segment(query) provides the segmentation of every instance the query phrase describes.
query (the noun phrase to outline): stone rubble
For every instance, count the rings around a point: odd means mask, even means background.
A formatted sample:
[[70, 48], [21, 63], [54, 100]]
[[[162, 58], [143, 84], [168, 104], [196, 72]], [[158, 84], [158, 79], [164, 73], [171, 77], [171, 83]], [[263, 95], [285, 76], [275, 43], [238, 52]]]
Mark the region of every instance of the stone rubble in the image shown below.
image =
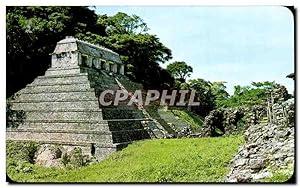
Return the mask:
[[[288, 112], [285, 116], [282, 111], [275, 111], [273, 115], [282, 121], [279, 121], [275, 124], [264, 122], [249, 127], [244, 133], [245, 143], [239, 150], [234, 158], [230, 161], [230, 171], [225, 180], [227, 182], [256, 182], [268, 177], [272, 176], [272, 167], [283, 168], [283, 169], [294, 165], [294, 147], [295, 149], [294, 140], [294, 99], [290, 99], [280, 104], [277, 103], [274, 105], [282, 107]], [[291, 176], [293, 172], [289, 171], [288, 172]]]
[[94, 156], [88, 155], [84, 155], [84, 154], [81, 148], [74, 146], [67, 146], [51, 144], [42, 144], [39, 148], [37, 152], [35, 154], [35, 158], [34, 162], [35, 164], [47, 167], [58, 167], [62, 168], [73, 163], [78, 163], [77, 166], [83, 166], [97, 161]]

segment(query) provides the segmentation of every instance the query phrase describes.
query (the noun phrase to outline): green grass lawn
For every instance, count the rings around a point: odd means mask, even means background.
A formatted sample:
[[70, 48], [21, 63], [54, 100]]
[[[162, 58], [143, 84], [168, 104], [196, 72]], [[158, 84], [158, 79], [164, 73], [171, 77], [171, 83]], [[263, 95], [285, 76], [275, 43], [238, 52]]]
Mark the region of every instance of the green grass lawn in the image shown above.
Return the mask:
[[105, 160], [99, 163], [76, 169], [71, 170], [54, 168], [49, 168], [34, 166], [32, 171], [26, 173], [22, 172], [7, 174], [14, 180], [20, 182], [218, 182], [222, 181], [228, 171], [227, 164], [233, 157], [237, 151], [239, 145], [243, 143], [243, 138], [240, 136], [228, 136], [230, 137], [187, 139], [172, 139], [148, 140], [136, 142], [130, 145], [122, 151], [115, 153]]

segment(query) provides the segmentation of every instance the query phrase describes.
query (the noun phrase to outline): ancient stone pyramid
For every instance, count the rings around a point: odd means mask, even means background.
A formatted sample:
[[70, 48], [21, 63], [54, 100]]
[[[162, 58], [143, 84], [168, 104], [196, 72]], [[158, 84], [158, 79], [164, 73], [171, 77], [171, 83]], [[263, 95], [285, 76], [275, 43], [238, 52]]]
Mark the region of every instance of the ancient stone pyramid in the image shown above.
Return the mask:
[[121, 61], [118, 54], [108, 49], [87, 43], [71, 37], [67, 37], [66, 39], [59, 41], [52, 55], [51, 67], [46, 72], [44, 76], [39, 76], [30, 84], [23, 89], [16, 93], [14, 100], [11, 101], [11, 109], [16, 112], [24, 112], [24, 116], [13, 122], [16, 126], [13, 128], [7, 128], [6, 136], [8, 140], [30, 140], [50, 144], [57, 144], [70, 147], [80, 146], [84, 153], [94, 155], [99, 161], [111, 153], [126, 146], [132, 141], [141, 139], [150, 138], [149, 132], [144, 129], [145, 125], [149, 121], [140, 110], [132, 106], [121, 105], [102, 108], [98, 101], [99, 93], [106, 89], [116, 90], [120, 88], [115, 78], [129, 82], [124, 75], [124, 66]]

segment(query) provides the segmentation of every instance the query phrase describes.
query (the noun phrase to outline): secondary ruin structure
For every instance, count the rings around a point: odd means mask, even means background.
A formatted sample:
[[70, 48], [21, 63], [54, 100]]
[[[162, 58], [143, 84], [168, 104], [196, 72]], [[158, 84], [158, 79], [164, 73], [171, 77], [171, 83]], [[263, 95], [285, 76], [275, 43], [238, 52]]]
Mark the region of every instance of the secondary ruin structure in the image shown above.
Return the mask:
[[99, 93], [106, 89], [111, 89], [116, 90], [120, 88], [120, 83], [130, 85], [137, 84], [128, 80], [124, 73], [124, 67], [118, 54], [108, 49], [85, 42], [68, 36], [67, 38], [59, 41], [53, 53], [51, 54], [52, 58], [51, 66], [46, 72], [44, 76], [39, 76], [30, 84], [23, 89], [16, 93], [14, 99], [10, 101], [12, 112], [21, 114], [11, 122], [6, 122], [13, 126], [8, 126], [6, 134], [8, 140], [29, 140], [49, 144], [57, 144], [68, 147], [80, 146], [84, 153], [95, 156], [99, 161], [113, 152], [128, 145], [131, 141], [154, 137], [150, 127], [153, 129], [153, 120], [147, 116], [135, 106], [130, 106], [122, 105], [117, 106], [103, 107], [99, 104], [98, 99]]

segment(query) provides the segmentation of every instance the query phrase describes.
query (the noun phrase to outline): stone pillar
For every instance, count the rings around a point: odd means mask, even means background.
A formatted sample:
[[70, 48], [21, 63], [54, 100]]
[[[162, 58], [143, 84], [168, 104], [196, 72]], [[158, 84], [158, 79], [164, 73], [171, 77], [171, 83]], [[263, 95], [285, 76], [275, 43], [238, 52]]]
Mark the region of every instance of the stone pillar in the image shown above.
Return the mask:
[[115, 73], [117, 73], [117, 64], [115, 62], [113, 65], [113, 70], [111, 70]]
[[82, 65], [82, 58], [81, 53], [78, 53], [78, 65]]
[[51, 67], [56, 67], [57, 65], [57, 58], [56, 54], [52, 54], [51, 59]]
[[101, 68], [100, 60], [97, 58], [93, 58], [93, 65], [95, 68], [100, 70]]
[[89, 56], [87, 58], [87, 62], [86, 62], [88, 67], [92, 67], [92, 65], [93, 61], [92, 63], [93, 58]]
[[120, 74], [123, 75], [124, 75], [124, 65], [122, 63], [120, 66]]
[[110, 71], [110, 66], [109, 62], [105, 62], [105, 69], [106, 71]]

